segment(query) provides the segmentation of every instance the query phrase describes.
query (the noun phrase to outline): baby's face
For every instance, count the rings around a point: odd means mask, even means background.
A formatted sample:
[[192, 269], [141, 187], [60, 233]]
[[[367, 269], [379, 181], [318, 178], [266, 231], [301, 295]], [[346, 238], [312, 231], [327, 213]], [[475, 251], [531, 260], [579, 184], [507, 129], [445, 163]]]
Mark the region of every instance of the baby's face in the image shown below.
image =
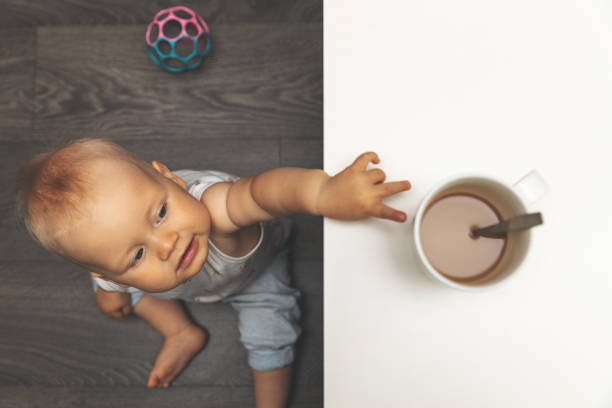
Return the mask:
[[208, 254], [208, 238], [210, 230], [210, 215], [205, 206], [187, 192], [183, 181], [168, 171], [162, 164], [158, 174], [149, 175], [131, 164], [100, 159], [92, 164], [93, 174], [96, 184], [96, 198], [91, 206], [89, 216], [77, 221], [71, 231], [67, 244], [69, 252], [85, 265], [91, 266], [91, 271], [96, 272], [113, 281], [151, 292], [158, 292], [171, 289], [199, 272]]

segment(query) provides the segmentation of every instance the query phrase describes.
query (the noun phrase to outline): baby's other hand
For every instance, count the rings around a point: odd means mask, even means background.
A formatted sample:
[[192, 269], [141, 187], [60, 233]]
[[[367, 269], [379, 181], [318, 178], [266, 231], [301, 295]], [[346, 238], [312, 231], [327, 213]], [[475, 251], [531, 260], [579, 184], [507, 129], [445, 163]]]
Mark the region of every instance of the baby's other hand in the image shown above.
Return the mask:
[[128, 293], [120, 292], [114, 292], [106, 291], [98, 287], [95, 294], [95, 301], [99, 309], [106, 315], [121, 321], [126, 321], [125, 317], [132, 312], [130, 295]]
[[349, 166], [341, 172], [327, 180], [320, 189], [317, 198], [317, 206], [318, 212], [327, 217], [344, 220], [358, 220], [370, 216], [401, 222], [406, 221], [406, 214], [382, 203], [382, 199], [410, 189], [411, 185], [408, 180], [384, 183], [386, 176], [384, 172], [378, 168], [367, 170], [367, 166], [371, 162], [375, 164], [381, 163], [375, 152], [367, 152], [362, 154]]

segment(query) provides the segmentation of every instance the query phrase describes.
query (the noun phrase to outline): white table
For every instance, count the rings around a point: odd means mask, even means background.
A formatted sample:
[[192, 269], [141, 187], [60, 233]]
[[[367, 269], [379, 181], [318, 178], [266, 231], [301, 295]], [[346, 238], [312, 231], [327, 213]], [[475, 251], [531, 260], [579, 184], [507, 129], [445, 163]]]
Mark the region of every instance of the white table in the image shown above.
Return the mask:
[[[535, 407], [612, 407], [612, 131], [612, 3], [604, 1], [552, 0], [381, 1], [331, 0], [325, 3], [324, 53], [325, 69], [325, 170], [336, 174], [363, 151], [376, 150], [389, 180], [410, 179], [414, 189], [386, 201], [408, 213], [409, 221], [403, 224], [371, 219], [353, 223], [325, 220], [325, 407], [392, 407]], [[533, 168], [539, 169], [552, 190], [531, 208], [544, 214], [545, 225], [533, 230], [531, 254], [516, 276], [502, 287], [480, 294], [459, 292], [429, 280], [418, 268], [411, 240], [413, 216], [422, 197], [439, 179], [461, 172], [483, 172], [512, 183]]]

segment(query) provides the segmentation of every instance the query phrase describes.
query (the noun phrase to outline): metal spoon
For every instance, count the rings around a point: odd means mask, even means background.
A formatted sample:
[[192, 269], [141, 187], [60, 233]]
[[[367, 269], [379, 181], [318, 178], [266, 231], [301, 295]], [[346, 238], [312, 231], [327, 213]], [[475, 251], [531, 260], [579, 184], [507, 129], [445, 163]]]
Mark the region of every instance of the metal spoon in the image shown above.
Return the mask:
[[485, 227], [471, 230], [471, 238], [477, 238], [481, 236], [491, 238], [506, 238], [508, 232], [525, 230], [541, 224], [543, 223], [543, 221], [541, 213], [532, 213], [528, 214], [525, 214], [513, 217], [496, 224]]

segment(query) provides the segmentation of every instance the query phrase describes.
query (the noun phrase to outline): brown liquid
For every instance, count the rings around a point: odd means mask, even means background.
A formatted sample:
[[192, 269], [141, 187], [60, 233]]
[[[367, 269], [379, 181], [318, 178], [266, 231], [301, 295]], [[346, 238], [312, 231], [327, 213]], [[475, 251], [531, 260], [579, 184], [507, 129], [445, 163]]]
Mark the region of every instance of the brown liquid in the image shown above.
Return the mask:
[[471, 194], [458, 193], [442, 197], [431, 204], [425, 212], [421, 224], [420, 238], [425, 255], [434, 268], [447, 277], [459, 281], [465, 281], [478, 278], [492, 270], [502, 257], [505, 248], [506, 240], [481, 237], [475, 239], [470, 236], [471, 229], [487, 226], [501, 221], [498, 211], [484, 199]]

